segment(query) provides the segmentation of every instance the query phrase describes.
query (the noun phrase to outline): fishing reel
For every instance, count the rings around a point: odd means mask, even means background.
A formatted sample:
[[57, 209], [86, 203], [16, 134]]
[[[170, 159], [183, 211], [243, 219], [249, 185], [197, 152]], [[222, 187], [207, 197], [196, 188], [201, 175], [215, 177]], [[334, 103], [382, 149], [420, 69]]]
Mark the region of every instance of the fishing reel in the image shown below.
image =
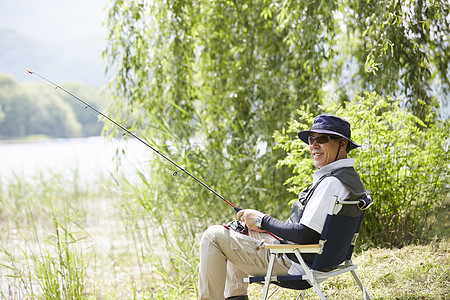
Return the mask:
[[223, 225], [226, 229], [231, 229], [239, 233], [246, 235], [248, 235], [248, 227], [243, 222], [239, 221], [232, 221], [228, 223]]

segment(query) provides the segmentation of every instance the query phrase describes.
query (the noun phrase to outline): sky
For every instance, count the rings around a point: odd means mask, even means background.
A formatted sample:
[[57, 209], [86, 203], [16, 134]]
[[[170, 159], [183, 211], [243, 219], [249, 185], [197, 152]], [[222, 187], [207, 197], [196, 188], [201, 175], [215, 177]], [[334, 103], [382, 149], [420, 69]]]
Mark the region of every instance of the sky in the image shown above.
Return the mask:
[[[64, 76], [64, 80], [71, 80], [80, 81], [82, 71], [80, 66], [84, 66], [91, 75], [86, 75], [85, 83], [90, 83], [102, 80], [93, 78], [93, 73], [97, 76], [103, 76], [104, 64], [101, 55], [106, 45], [106, 29], [103, 24], [107, 18], [105, 9], [107, 0], [0, 0], [0, 29], [7, 29], [14, 33], [11, 45], [1, 45], [0, 54], [8, 57], [8, 61], [3, 61], [0, 67], [0, 71], [12, 74], [22, 80], [22, 73], [27, 67], [44, 69], [50, 75], [54, 73], [60, 76], [64, 67], [68, 70], [74, 70], [72, 79], [68, 71]], [[15, 43], [15, 34], [20, 35], [20, 42]], [[11, 52], [21, 52], [20, 57], [11, 55]], [[30, 45], [28, 49], [18, 48], [21, 45]], [[97, 69], [92, 71], [93, 66]]]
[[103, 10], [107, 0], [36, 0], [0, 0], [0, 26], [12, 27], [21, 32], [27, 33], [31, 37], [36, 38], [43, 42], [54, 42], [55, 40], [66, 41], [75, 38], [75, 39], [93, 35], [103, 35], [107, 31], [101, 26], [107, 13]]

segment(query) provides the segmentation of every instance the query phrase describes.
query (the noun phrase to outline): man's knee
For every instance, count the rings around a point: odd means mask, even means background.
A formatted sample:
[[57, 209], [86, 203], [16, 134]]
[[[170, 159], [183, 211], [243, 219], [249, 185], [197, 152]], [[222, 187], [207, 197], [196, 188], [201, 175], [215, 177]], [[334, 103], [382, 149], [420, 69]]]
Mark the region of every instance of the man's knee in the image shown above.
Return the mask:
[[223, 225], [213, 225], [203, 232], [202, 239], [201, 238], [202, 243], [207, 242], [215, 242], [218, 240], [216, 239], [220, 239], [224, 238], [224, 235], [226, 230]]

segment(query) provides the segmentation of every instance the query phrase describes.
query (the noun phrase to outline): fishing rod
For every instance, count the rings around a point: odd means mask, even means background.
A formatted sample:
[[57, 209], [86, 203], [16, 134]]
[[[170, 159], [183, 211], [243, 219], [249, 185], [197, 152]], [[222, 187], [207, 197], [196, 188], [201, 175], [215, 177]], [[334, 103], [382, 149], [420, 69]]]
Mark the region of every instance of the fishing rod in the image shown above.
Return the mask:
[[[56, 89], [60, 89], [84, 105], [85, 109], [89, 109], [88, 108], [102, 116], [124, 131], [128, 134], [142, 143], [175, 166], [181, 171], [185, 173], [222, 200], [231, 206], [237, 213], [243, 209], [233, 204], [225, 198], [203, 182], [165, 155], [152, 146], [146, 141], [137, 135], [130, 131], [125, 127], [91, 105], [70, 92], [57, 84], [41, 75], [26, 68], [27, 72], [32, 75], [35, 75], [53, 85]], [[231, 228], [237, 231], [248, 235], [248, 231], [247, 227], [236, 221], [232, 221], [227, 225], [223, 225], [227, 228]], [[277, 240], [281, 240], [277, 236], [270, 232], [266, 231], [268, 233]], [[175, 175], [179, 172], [177, 171], [173, 173]]]
[[[125, 127], [114, 120], [88, 103], [78, 97], [57, 84], [41, 75], [26, 68], [27, 72], [32, 75], [35, 75], [53, 85], [56, 89], [60, 89], [84, 105], [85, 109], [89, 109], [88, 108], [102, 116], [124, 131], [128, 134], [142, 143], [175, 166], [178, 170], [183, 172], [192, 178], [215, 195], [228, 204], [233, 207], [236, 212], [243, 210], [241, 208], [233, 204], [225, 198], [192, 174], [165, 155], [149, 144], [149, 143], [132, 132]], [[177, 171], [173, 173], [175, 175], [179, 172]]]

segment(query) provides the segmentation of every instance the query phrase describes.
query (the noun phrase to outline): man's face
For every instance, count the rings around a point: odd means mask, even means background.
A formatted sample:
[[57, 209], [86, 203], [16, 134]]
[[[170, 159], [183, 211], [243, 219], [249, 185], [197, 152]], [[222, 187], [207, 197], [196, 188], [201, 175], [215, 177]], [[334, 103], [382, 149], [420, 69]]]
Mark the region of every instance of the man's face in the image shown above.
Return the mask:
[[[329, 142], [322, 144], [318, 143], [315, 139], [312, 144], [309, 142], [309, 149], [314, 161], [314, 165], [318, 168], [321, 168], [334, 161], [338, 152], [339, 146], [339, 139], [330, 139]], [[311, 133], [311, 137], [315, 138], [320, 135], [327, 135], [325, 134]]]

